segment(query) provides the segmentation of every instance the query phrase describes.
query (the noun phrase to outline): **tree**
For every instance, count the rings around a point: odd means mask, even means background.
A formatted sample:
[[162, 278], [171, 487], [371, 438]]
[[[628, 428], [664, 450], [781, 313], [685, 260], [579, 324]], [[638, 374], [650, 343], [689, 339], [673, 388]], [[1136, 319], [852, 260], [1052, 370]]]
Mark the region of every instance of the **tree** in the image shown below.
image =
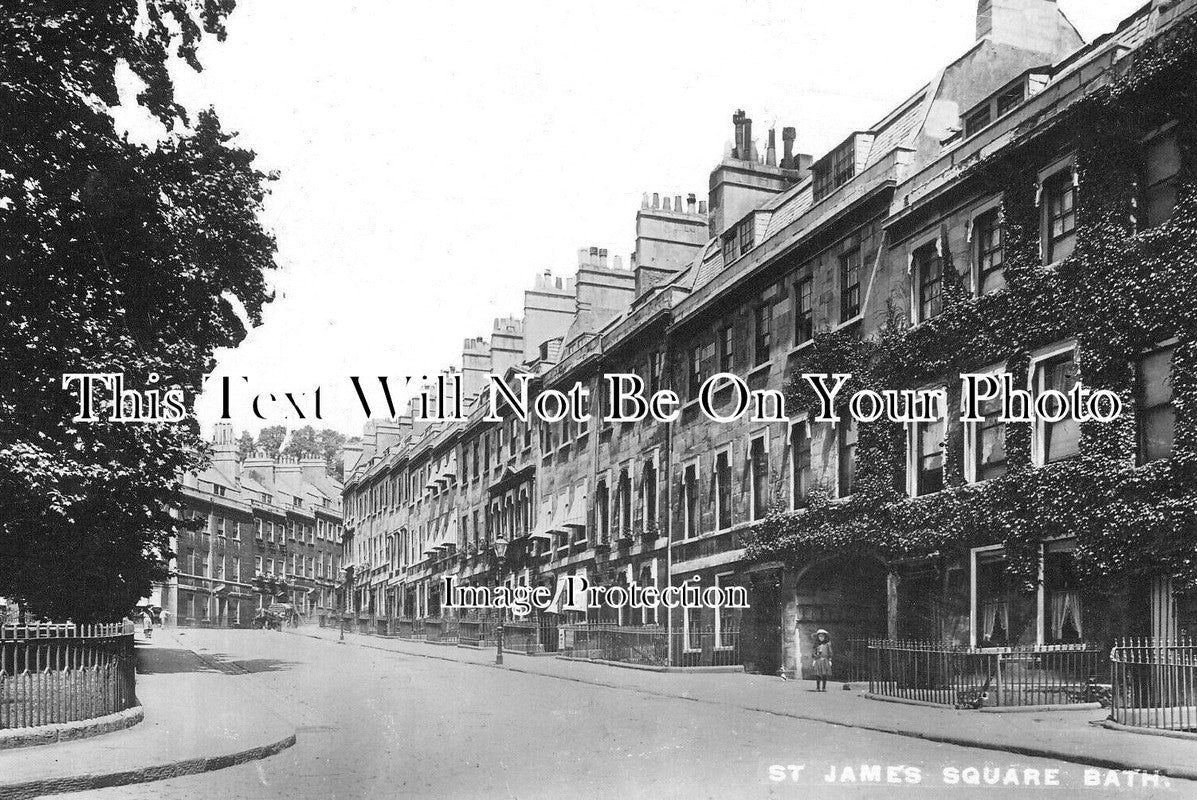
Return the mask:
[[287, 430], [284, 425], [264, 426], [259, 432], [257, 442], [257, 448], [263, 451], [266, 457], [273, 459], [278, 457], [283, 443], [287, 436]]
[[238, 452], [237, 457], [239, 461], [243, 461], [247, 458], [251, 457], [255, 452], [256, 448], [254, 437], [247, 431], [243, 431], [238, 441]]
[[[197, 47], [207, 36], [222, 39], [232, 0], [98, 0], [82, 4], [28, 0], [8, 0], [0, 15], [0, 242], [5, 274], [0, 286], [0, 360], [9, 379], [0, 382], [0, 595], [15, 599], [36, 615], [84, 622], [119, 618], [167, 575], [170, 537], [180, 524], [169, 515], [180, 473], [201, 466], [206, 453], [195, 422], [128, 424], [105, 423], [112, 409], [108, 391], [95, 392], [100, 423], [71, 422], [78, 412], [76, 388], [63, 389], [64, 373], [123, 373], [127, 388], [178, 388], [189, 410], [217, 347], [234, 347], [247, 333], [227, 296], [236, 296], [254, 326], [268, 301], [264, 272], [274, 267], [275, 242], [259, 221], [270, 176], [253, 167], [254, 153], [235, 147], [211, 109], [192, 118], [175, 102], [167, 59], [174, 54], [198, 70]], [[123, 62], [146, 84], [136, 100], [173, 133], [153, 148], [132, 143], [118, 133], [108, 109], [119, 102], [115, 74]]]
[[319, 453], [325, 459], [329, 474], [341, 479], [343, 475], [342, 450], [346, 440], [345, 435], [332, 429], [323, 429], [318, 434]]
[[318, 453], [319, 449], [316, 432], [312, 426], [308, 425], [291, 432], [281, 454], [298, 459], [312, 456]]

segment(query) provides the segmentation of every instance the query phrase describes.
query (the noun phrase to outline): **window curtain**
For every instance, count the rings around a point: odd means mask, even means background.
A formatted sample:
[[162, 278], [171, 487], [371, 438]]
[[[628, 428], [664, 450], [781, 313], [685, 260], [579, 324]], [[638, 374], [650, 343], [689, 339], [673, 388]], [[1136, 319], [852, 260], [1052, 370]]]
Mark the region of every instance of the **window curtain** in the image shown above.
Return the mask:
[[1067, 621], [1071, 622], [1079, 638], [1083, 638], [1081, 607], [1079, 593], [1075, 590], [1053, 593], [1051, 600], [1051, 624], [1053, 640], [1060, 641], [1063, 637], [1064, 626]]
[[1009, 603], [1004, 600], [986, 602], [982, 607], [982, 617], [983, 639], [991, 640], [1000, 620], [1002, 632], [1009, 637]]

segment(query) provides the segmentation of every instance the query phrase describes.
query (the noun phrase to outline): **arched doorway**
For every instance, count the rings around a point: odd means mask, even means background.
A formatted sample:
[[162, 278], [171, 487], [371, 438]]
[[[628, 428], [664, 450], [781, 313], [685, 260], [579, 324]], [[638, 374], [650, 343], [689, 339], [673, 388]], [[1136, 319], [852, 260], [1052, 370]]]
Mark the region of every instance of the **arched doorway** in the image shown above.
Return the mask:
[[835, 655], [833, 662], [835, 679], [846, 680], [854, 674], [864, 674], [859, 669], [866, 654], [861, 646], [853, 646], [853, 641], [887, 635], [887, 566], [879, 559], [863, 555], [835, 557], [815, 562], [789, 575], [783, 586], [786, 605], [783, 615], [784, 662], [787, 671], [802, 677], [813, 677], [811, 656], [815, 631], [823, 628], [831, 634]]

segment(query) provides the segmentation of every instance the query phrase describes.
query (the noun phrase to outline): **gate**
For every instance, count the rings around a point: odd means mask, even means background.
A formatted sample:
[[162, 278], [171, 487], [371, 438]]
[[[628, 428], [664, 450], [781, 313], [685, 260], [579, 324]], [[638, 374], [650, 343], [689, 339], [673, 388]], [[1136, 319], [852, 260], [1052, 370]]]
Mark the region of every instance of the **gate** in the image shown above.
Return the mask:
[[539, 636], [539, 641], [543, 648], [544, 652], [553, 653], [558, 652], [559, 647], [558, 634], [558, 625], [559, 615], [549, 612], [544, 612], [538, 616]]

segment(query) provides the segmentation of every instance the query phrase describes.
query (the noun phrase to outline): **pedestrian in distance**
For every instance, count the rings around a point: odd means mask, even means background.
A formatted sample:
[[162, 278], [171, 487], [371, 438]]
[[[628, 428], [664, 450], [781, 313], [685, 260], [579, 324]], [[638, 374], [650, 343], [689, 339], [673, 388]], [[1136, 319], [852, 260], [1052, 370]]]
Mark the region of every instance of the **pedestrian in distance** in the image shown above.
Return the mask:
[[832, 671], [832, 662], [833, 652], [829, 633], [824, 629], [819, 629], [814, 635], [815, 645], [812, 657], [816, 684], [816, 691], [826, 692], [828, 680]]
[[154, 624], [154, 620], [150, 609], [144, 610], [142, 615], [143, 627], [143, 632], [146, 639], [152, 638]]

